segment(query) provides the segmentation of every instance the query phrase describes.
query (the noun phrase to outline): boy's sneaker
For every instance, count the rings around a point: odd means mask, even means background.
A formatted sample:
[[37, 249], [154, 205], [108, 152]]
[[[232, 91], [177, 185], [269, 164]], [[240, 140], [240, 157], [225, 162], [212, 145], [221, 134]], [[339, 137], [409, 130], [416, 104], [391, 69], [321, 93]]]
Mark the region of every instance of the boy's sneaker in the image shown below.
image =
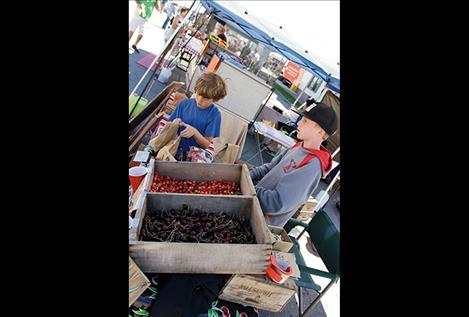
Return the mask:
[[136, 52], [139, 54], [140, 53], [135, 44], [133, 44], [131, 48]]

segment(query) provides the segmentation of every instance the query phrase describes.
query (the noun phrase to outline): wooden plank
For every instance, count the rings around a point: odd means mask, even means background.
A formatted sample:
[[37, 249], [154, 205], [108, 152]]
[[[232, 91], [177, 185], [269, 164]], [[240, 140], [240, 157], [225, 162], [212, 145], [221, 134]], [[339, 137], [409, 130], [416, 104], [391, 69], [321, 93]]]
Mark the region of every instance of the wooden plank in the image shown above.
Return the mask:
[[[154, 167], [152, 174], [152, 180], [155, 173], [159, 175], [171, 177], [175, 179], [188, 179], [196, 181], [223, 180], [236, 182], [240, 187], [242, 195], [249, 196], [255, 196], [256, 194], [247, 166], [243, 165], [235, 164], [213, 163], [209, 164], [203, 163], [181, 162], [153, 161], [155, 162], [149, 164]], [[152, 183], [148, 184], [147, 190], [149, 190]]]
[[147, 164], [148, 173], [147, 174], [148, 177], [145, 180], [144, 188], [148, 191], [153, 181], [154, 167], [155, 158], [151, 158], [149, 164]]
[[240, 185], [242, 192], [246, 195], [250, 194], [251, 195], [255, 196], [256, 194], [255, 188], [251, 178], [250, 173], [248, 167], [244, 164], [240, 166], [242, 166], [241, 175]]
[[137, 135], [129, 147], [129, 153], [133, 153], [137, 151], [138, 146], [145, 135], [151, 128], [154, 124], [155, 124], [160, 120], [163, 115], [163, 113], [159, 113], [149, 120], [148, 121], [143, 128], [139, 131]]
[[252, 202], [252, 210], [250, 220], [250, 225], [252, 229], [258, 243], [267, 243], [271, 245], [273, 242], [270, 232], [261, 209], [261, 207], [257, 197], [253, 197]]
[[304, 205], [302, 209], [302, 210], [307, 211], [313, 211], [316, 206], [318, 202], [316, 199], [312, 198], [310, 198]]
[[[244, 217], [247, 219], [251, 217], [251, 211], [253, 207], [251, 197], [230, 195], [201, 195], [193, 194], [171, 193], [148, 192], [147, 197], [148, 202], [146, 206], [149, 212], [153, 212], [155, 210], [168, 210], [174, 208], [182, 208], [182, 206], [186, 204], [192, 209], [197, 209], [212, 213], [216, 213], [221, 211], [233, 217]], [[256, 225], [262, 226], [262, 222], [256, 222]], [[268, 229], [266, 223], [264, 227]]]
[[144, 109], [130, 120], [128, 126], [129, 132], [133, 132], [134, 129], [144, 120], [154, 112], [159, 110], [164, 104], [164, 101], [168, 99], [171, 93], [172, 93], [184, 85], [184, 83], [180, 82], [171, 82], [151, 101], [148, 104]]
[[312, 198], [310, 198], [303, 206], [296, 217], [295, 216], [296, 219], [304, 222], [313, 217], [315, 211], [314, 210], [318, 202], [316, 199]]
[[236, 273], [259, 274], [264, 274], [268, 265], [271, 249], [268, 245], [228, 244], [195, 243], [151, 242], [139, 241], [129, 243], [129, 254], [144, 273], [186, 273], [209, 274], [231, 274]]
[[137, 208], [137, 210], [134, 218], [132, 223], [132, 227], [129, 231], [129, 242], [132, 241], [137, 241], [139, 237], [141, 228], [146, 211], [146, 204], [148, 192], [145, 192], [143, 197], [142, 198], [141, 203]]
[[129, 256], [129, 308], [133, 304], [144, 291], [150, 286], [150, 282], [131, 258]]
[[297, 217], [296, 215], [296, 219], [300, 221], [305, 222], [313, 217], [314, 213], [313, 211], [300, 211], [298, 215]]
[[150, 119], [156, 115], [156, 111], [155, 113], [151, 115], [146, 118], [133, 130], [129, 134], [129, 144], [135, 143], [134, 142], [142, 129], [149, 121]]
[[281, 227], [274, 226], [270, 225], [268, 225], [270, 232], [280, 235], [280, 240], [275, 240], [277, 239], [273, 238], [273, 250], [278, 251], [284, 252], [288, 252], [293, 246], [293, 242], [292, 241], [285, 230]]
[[276, 284], [269, 280], [263, 275], [233, 275], [222, 290], [218, 298], [240, 304], [254, 307], [272, 312], [278, 312], [282, 310], [290, 299], [296, 292], [296, 287], [291, 282], [281, 285]]
[[241, 168], [240, 165], [219, 163], [209, 163], [211, 164], [203, 163], [181, 162], [172, 162], [156, 161], [155, 171], [158, 175], [169, 176], [176, 179], [189, 179], [197, 181], [219, 180], [221, 179], [235, 182], [239, 185], [241, 172]]

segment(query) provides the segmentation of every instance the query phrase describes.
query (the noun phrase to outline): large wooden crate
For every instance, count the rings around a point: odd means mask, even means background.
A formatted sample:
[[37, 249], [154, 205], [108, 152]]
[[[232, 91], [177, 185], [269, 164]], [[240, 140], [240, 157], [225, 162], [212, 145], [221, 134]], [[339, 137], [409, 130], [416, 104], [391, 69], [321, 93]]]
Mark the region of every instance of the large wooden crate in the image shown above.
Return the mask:
[[225, 285], [218, 298], [228, 301], [272, 312], [277, 312], [282, 311], [285, 306], [292, 296], [296, 293], [297, 289], [294, 281], [289, 279], [283, 284], [279, 285], [271, 281], [263, 275], [252, 275], [236, 274], [231, 277]]
[[[248, 274], [265, 274], [272, 248], [272, 239], [256, 196], [202, 195], [194, 195], [171, 193], [146, 193], [144, 198], [136, 213], [132, 228], [129, 232], [129, 254], [144, 273], [192, 273], [225, 274], [243, 273]], [[224, 212], [234, 217], [244, 216], [249, 222], [257, 244], [231, 244], [197, 243], [157, 242], [140, 241], [140, 232], [145, 214], [157, 210], [163, 211], [173, 208], [180, 209], [185, 204], [192, 209], [196, 208], [208, 212]]]
[[152, 159], [149, 165], [149, 172], [151, 176], [146, 181], [145, 188], [149, 191], [151, 185], [153, 181], [153, 177], [156, 172], [158, 175], [167, 176], [176, 179], [183, 180], [206, 181], [217, 180], [232, 181], [239, 185], [242, 195], [251, 196], [255, 196], [256, 192], [248, 169], [246, 165], [215, 163], [208, 164], [206, 163], [179, 162], [159, 161]]

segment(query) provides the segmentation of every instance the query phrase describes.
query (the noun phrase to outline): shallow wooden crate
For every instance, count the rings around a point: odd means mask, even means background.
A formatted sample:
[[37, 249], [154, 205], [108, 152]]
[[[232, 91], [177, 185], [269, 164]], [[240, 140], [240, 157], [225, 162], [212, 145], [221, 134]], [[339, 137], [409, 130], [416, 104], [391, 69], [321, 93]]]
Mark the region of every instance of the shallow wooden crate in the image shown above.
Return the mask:
[[271, 281], [263, 275], [252, 275], [236, 274], [229, 279], [220, 293], [218, 298], [228, 301], [272, 312], [277, 312], [282, 311], [285, 306], [292, 296], [296, 293], [297, 289], [294, 281], [289, 279], [283, 284], [279, 285]]
[[203, 163], [181, 162], [158, 161], [151, 159], [149, 166], [149, 173], [152, 175], [146, 180], [145, 187], [148, 192], [152, 183], [154, 174], [156, 173], [163, 176], [168, 176], [175, 179], [182, 180], [207, 181], [216, 180], [232, 181], [239, 185], [242, 195], [249, 196], [255, 196], [256, 192], [248, 169], [246, 165], [215, 163]]
[[315, 198], [310, 198], [304, 205], [301, 210], [296, 213], [294, 217], [298, 220], [302, 221], [306, 221], [310, 219], [314, 216], [315, 212], [314, 210], [318, 202]]
[[274, 237], [273, 250], [276, 251], [287, 252], [293, 247], [293, 243], [292, 241], [285, 230], [281, 227], [276, 226], [268, 225], [269, 230], [273, 233], [278, 235], [282, 238], [276, 241]]
[[[133, 227], [129, 230], [129, 254], [144, 273], [192, 273], [225, 274], [243, 273], [248, 274], [265, 274], [272, 248], [272, 239], [256, 196], [202, 195], [195, 195], [171, 193], [146, 193], [142, 203], [137, 210], [133, 223]], [[256, 240], [256, 244], [226, 244], [204, 243], [156, 242], [139, 241], [144, 217], [147, 212], [168, 210], [172, 208], [180, 209], [185, 203], [191, 209], [198, 209], [208, 212], [224, 212], [231, 216], [243, 216], [248, 220]]]

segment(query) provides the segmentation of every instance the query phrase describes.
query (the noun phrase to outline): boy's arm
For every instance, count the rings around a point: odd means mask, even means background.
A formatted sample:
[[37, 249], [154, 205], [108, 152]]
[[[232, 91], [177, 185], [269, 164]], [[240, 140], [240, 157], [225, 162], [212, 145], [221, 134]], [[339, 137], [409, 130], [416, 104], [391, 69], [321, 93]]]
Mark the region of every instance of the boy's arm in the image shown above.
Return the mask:
[[204, 149], [208, 148], [212, 142], [214, 138], [220, 136], [221, 118], [221, 114], [218, 112], [208, 123], [204, 130], [204, 135], [199, 131], [195, 128], [187, 124], [183, 124], [187, 127], [181, 132], [180, 136], [188, 138], [189, 137], [193, 137], [199, 146]]
[[182, 124], [186, 127], [180, 134], [181, 137], [189, 138], [193, 136], [198, 144], [199, 144], [201, 148], [206, 149], [211, 143], [214, 137], [205, 137], [195, 128], [188, 124], [182, 122], [181, 117], [182, 108], [185, 104], [186, 98], [178, 104], [170, 116], [169, 121], [176, 123]]
[[214, 137], [206, 137], [201, 134], [200, 133], [198, 130], [196, 135], [194, 135], [195, 140], [200, 146], [204, 150], [208, 148], [212, 142], [213, 138]]
[[212, 142], [213, 138], [214, 137], [206, 137], [202, 136], [197, 130], [197, 132], [194, 136], [194, 137], [196, 141], [200, 146], [201, 148], [206, 149], [209, 147]]
[[316, 159], [309, 164], [308, 164], [283, 176], [281, 180], [274, 189], [267, 189], [262, 187], [256, 186], [256, 193], [262, 209], [265, 214], [274, 214], [289, 211], [303, 203], [304, 198], [309, 196], [314, 190], [319, 182], [321, 175], [321, 166], [318, 160]]
[[181, 137], [188, 138], [193, 137], [200, 147], [204, 149], [208, 148], [211, 143], [213, 139], [213, 137], [206, 137], [201, 134], [197, 129], [188, 124], [182, 124], [186, 127], [180, 134]]
[[272, 159], [270, 163], [267, 163], [257, 167], [250, 170], [250, 175], [253, 181], [256, 181], [260, 179], [266, 175], [274, 166], [278, 164], [288, 150], [289, 149], [285, 149], [282, 151]]
[[195, 140], [201, 148], [206, 149], [207, 149], [212, 142], [212, 141], [214, 137], [206, 137], [201, 134], [197, 129], [188, 124], [183, 124], [186, 128], [181, 132], [180, 136], [186, 138], [194, 137]]

